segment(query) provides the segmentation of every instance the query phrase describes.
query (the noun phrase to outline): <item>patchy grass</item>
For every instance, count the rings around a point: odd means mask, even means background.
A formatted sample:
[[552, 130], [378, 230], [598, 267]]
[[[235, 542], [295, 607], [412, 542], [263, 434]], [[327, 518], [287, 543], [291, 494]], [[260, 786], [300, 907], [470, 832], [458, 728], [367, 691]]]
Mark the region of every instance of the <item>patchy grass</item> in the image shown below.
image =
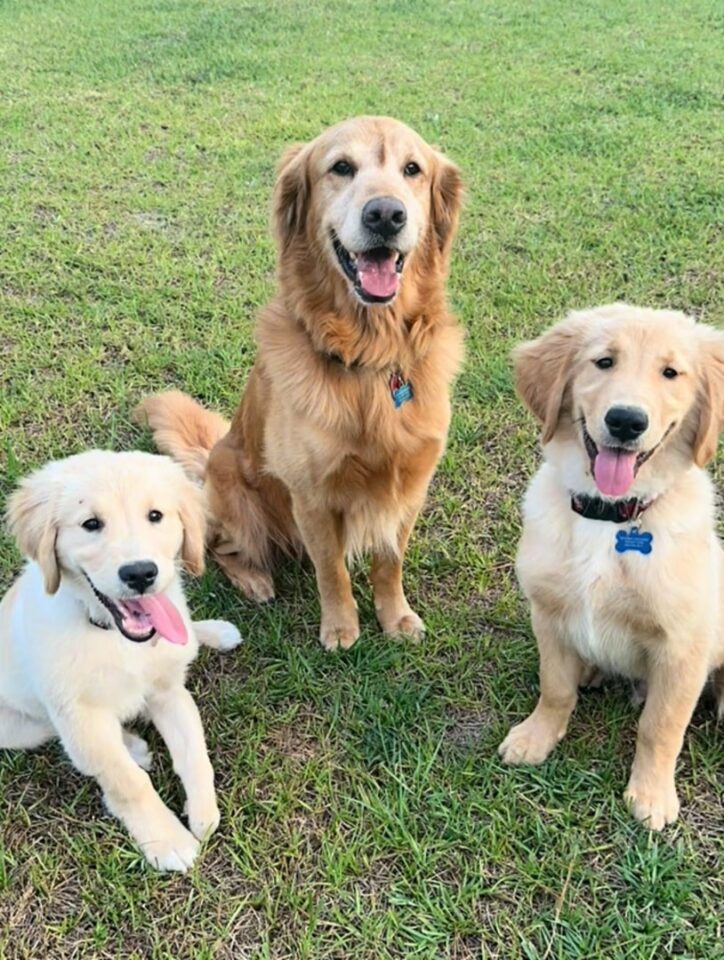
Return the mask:
[[[315, 587], [310, 567], [285, 567], [274, 606], [250, 606], [212, 569], [190, 590], [195, 610], [239, 622], [248, 642], [228, 658], [204, 653], [192, 674], [219, 780], [223, 824], [191, 877], [162, 877], [151, 872], [100, 803], [96, 786], [75, 773], [56, 747], [0, 759], [0, 958], [226, 959], [435, 958], [716, 958], [722, 948], [722, 739], [706, 707], [695, 718], [681, 762], [682, 821], [654, 838], [630, 820], [620, 800], [632, 754], [636, 715], [623, 686], [583, 697], [566, 740], [542, 770], [504, 770], [494, 752], [508, 725], [529, 710], [536, 693], [536, 654], [512, 572], [520, 494], [536, 460], [534, 428], [511, 393], [508, 349], [567, 310], [617, 298], [690, 310], [714, 323], [724, 320], [722, 288], [721, 91], [722, 10], [715, 2], [460, 0], [307, 0], [206, 0], [48, 0], [40, 5], [8, 0], [0, 7], [0, 310], [0, 427], [4, 459], [3, 495], [22, 471], [92, 445], [125, 448], [149, 443], [130, 423], [129, 411], [144, 392], [177, 384], [224, 412], [233, 409], [253, 356], [252, 319], [273, 290], [273, 251], [267, 224], [274, 165], [283, 147], [344, 116], [371, 111], [400, 116], [460, 163], [469, 193], [450, 281], [451, 300], [469, 332], [469, 361], [458, 386], [451, 442], [411, 549], [406, 582], [431, 631], [419, 648], [380, 636], [363, 576], [356, 577], [365, 631], [354, 651], [330, 658], [317, 644]], [[179, 787], [163, 759], [154, 775], [164, 796], [179, 809]], [[7, 585], [20, 561], [7, 539], [0, 544], [0, 578]]]

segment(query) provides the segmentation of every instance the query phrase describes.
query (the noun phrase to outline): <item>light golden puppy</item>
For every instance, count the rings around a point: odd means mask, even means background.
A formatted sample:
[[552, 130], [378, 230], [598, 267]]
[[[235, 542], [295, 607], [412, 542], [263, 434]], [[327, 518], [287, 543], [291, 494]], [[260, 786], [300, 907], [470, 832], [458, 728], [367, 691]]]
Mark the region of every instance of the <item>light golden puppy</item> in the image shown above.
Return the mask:
[[282, 160], [274, 198], [274, 224], [278, 248], [278, 295], [260, 314], [257, 328], [258, 356], [231, 425], [176, 391], [149, 398], [140, 407], [161, 449], [179, 459], [194, 476], [204, 478], [212, 517], [210, 547], [230, 579], [251, 598], [267, 601], [275, 594], [271, 575], [276, 552], [307, 552], [314, 563], [321, 604], [320, 640], [327, 649], [349, 648], [359, 636], [359, 620], [345, 557], [367, 551], [372, 555], [371, 575], [378, 618], [385, 632], [421, 638], [425, 626], [406, 598], [402, 583], [402, 564], [410, 536], [447, 437], [450, 415], [450, 388], [462, 358], [462, 332], [446, 306], [445, 280], [460, 209], [462, 187], [458, 169], [405, 125], [386, 117], [359, 117], [337, 124], [308, 144], [290, 149]]
[[[235, 627], [223, 621], [191, 622], [182, 590], [179, 560], [195, 575], [203, 570], [205, 518], [201, 492], [169, 458], [139, 452], [119, 453], [92, 451], [49, 464], [25, 480], [9, 500], [9, 526], [30, 562], [0, 604], [0, 749], [31, 749], [57, 736], [78, 770], [99, 780], [108, 809], [121, 819], [152, 865], [165, 870], [186, 870], [196, 858], [200, 841], [216, 830], [219, 820], [213, 777], [198, 711], [183, 682], [200, 643], [226, 651], [242, 639]], [[164, 738], [186, 792], [190, 833], [158, 797], [146, 772], [151, 758], [145, 741], [124, 729], [123, 724], [142, 714], [148, 715]]]
[[516, 384], [520, 396], [542, 423], [544, 462], [532, 482], [524, 501], [524, 525], [517, 565], [519, 578], [532, 607], [532, 623], [540, 654], [540, 699], [531, 716], [511, 730], [499, 750], [508, 763], [541, 763], [565, 734], [581, 682], [592, 667], [646, 681], [647, 697], [639, 725], [635, 757], [625, 797], [635, 816], [655, 830], [675, 820], [680, 808], [674, 781], [675, 765], [693, 709], [708, 678], [713, 675], [720, 695], [724, 658], [722, 548], [716, 535], [713, 487], [703, 467], [715, 453], [724, 417], [724, 334], [680, 313], [615, 304], [574, 314], [515, 352]]

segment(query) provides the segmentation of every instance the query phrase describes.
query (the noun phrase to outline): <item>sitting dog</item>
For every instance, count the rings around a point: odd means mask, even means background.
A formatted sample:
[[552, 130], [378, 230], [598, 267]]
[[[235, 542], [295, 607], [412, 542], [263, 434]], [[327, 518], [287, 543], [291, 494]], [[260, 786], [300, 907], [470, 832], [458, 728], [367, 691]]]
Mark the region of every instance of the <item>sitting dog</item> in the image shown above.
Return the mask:
[[713, 676], [721, 705], [724, 656], [722, 550], [716, 534], [713, 487], [703, 467], [714, 455], [724, 416], [724, 334], [679, 313], [616, 304], [573, 314], [539, 338], [516, 349], [516, 387], [522, 399], [541, 422], [544, 462], [530, 485], [524, 504], [524, 525], [517, 563], [518, 576], [532, 608], [532, 623], [540, 654], [540, 700], [529, 718], [512, 728], [499, 750], [506, 763], [541, 763], [564, 735], [577, 698], [577, 689], [591, 667], [645, 681], [646, 700], [639, 724], [635, 756], [625, 797], [635, 817], [657, 831], [675, 820], [680, 809], [673, 775], [685, 732], [707, 677]]
[[359, 636], [359, 620], [346, 558], [369, 551], [376, 612], [384, 632], [421, 639], [425, 624], [409, 604], [402, 586], [402, 566], [409, 539], [447, 437], [450, 415], [450, 389], [462, 359], [462, 332], [446, 305], [445, 278], [461, 205], [462, 185], [457, 168], [403, 124], [385, 117], [360, 117], [337, 124], [306, 145], [290, 149], [282, 161], [274, 197], [274, 223], [278, 249], [278, 294], [261, 313], [257, 325], [258, 354], [232, 424], [176, 391], [145, 399], [138, 413], [151, 425], [159, 449], [180, 461], [192, 476], [204, 480], [212, 519], [209, 540], [214, 556], [232, 581], [253, 600], [270, 600], [274, 594], [272, 572], [276, 553], [306, 551], [314, 564], [321, 605], [320, 641], [326, 649], [350, 648]]
[[[201, 841], [215, 830], [219, 821], [212, 770], [196, 705], [183, 682], [200, 643], [226, 651], [241, 642], [237, 629], [224, 621], [190, 622], [179, 573], [179, 555], [191, 573], [201, 574], [204, 560], [205, 516], [201, 492], [169, 458], [140, 452], [118, 453], [91, 451], [47, 465], [21, 483], [8, 504], [9, 527], [30, 561], [0, 604], [0, 749], [31, 749], [57, 736], [77, 769], [99, 780], [108, 809], [121, 819], [152, 865], [160, 869], [184, 871], [194, 862]], [[145, 742], [122, 727], [140, 714], [148, 714], [166, 743], [186, 792], [190, 833], [158, 797], [146, 772], [151, 758]]]

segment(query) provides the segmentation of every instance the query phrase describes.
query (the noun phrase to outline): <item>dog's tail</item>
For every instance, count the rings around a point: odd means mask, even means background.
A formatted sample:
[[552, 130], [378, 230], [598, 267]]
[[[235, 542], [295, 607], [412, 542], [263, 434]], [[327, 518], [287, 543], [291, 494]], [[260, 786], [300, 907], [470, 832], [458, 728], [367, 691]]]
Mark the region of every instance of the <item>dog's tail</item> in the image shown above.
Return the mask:
[[179, 391], [168, 391], [145, 398], [134, 411], [134, 418], [138, 423], [150, 425], [156, 445], [160, 451], [170, 455], [179, 462], [189, 476], [203, 481], [209, 454], [214, 445], [228, 432], [230, 425], [222, 416], [206, 409], [190, 397]]

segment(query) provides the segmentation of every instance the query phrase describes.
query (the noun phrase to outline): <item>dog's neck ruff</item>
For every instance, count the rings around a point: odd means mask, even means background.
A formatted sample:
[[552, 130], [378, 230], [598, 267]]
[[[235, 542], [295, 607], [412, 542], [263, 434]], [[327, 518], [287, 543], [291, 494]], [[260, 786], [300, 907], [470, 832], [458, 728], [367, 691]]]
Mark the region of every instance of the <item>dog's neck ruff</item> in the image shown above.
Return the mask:
[[[395, 409], [399, 409], [403, 404], [412, 400], [414, 396], [411, 383], [403, 377], [402, 373], [398, 367], [392, 367], [391, 370], [380, 371], [388, 378], [390, 392]], [[356, 371], [364, 367], [362, 360], [354, 360], [347, 364], [338, 353], [326, 352], [321, 354], [328, 362], [337, 365], [350, 372]]]
[[630, 522], [634, 522], [653, 504], [654, 500], [643, 500], [636, 498], [631, 498], [612, 501], [586, 494], [571, 494], [571, 508], [574, 512], [587, 519], [603, 521], [618, 524]]

